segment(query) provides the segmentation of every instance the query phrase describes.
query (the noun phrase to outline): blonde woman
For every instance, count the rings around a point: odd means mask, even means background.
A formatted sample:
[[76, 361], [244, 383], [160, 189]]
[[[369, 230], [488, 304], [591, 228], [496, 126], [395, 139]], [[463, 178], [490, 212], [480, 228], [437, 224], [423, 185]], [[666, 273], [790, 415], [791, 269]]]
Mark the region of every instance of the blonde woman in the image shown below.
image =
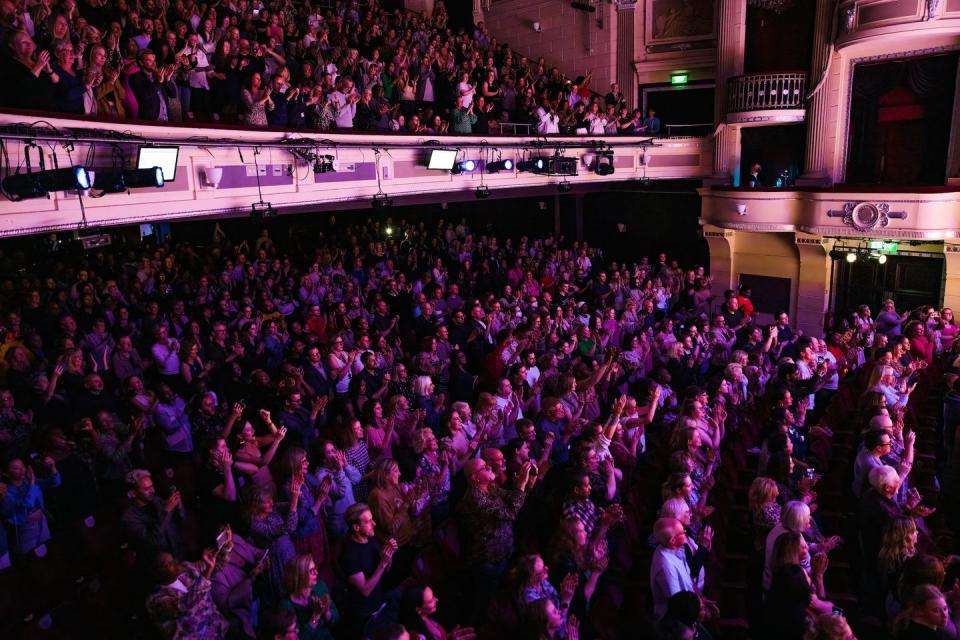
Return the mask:
[[880, 551], [878, 557], [878, 569], [888, 591], [893, 592], [896, 588], [903, 565], [910, 558], [915, 555], [917, 550], [918, 530], [914, 519], [910, 517], [898, 517], [892, 521], [884, 531]]
[[846, 620], [842, 615], [829, 614], [821, 614], [812, 622], [804, 636], [804, 640], [857, 640]]
[[375, 463], [371, 472], [372, 486], [368, 499], [368, 504], [376, 525], [376, 536], [381, 542], [394, 538], [400, 548], [412, 543], [417, 546], [424, 541], [421, 533], [425, 530], [430, 531], [430, 519], [421, 514], [422, 494], [418, 487], [408, 491], [403, 488], [400, 482], [400, 470], [396, 461], [391, 459], [381, 459]]
[[755, 548], [759, 551], [763, 550], [766, 538], [770, 531], [781, 521], [781, 510], [777, 500], [779, 493], [778, 485], [773, 479], [766, 477], [756, 477], [751, 485], [748, 498], [750, 511], [755, 532]]

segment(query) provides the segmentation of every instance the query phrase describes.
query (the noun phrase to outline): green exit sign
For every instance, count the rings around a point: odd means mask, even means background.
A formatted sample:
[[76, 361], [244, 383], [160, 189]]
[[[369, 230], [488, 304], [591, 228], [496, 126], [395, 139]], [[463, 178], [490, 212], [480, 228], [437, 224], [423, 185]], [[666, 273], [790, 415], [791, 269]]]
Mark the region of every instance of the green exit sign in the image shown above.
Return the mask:
[[687, 84], [688, 80], [688, 73], [672, 73], [671, 76], [671, 84], [676, 85], [682, 85]]
[[879, 251], [883, 253], [892, 254], [898, 252], [898, 243], [894, 242], [880, 241], [870, 241], [869, 246], [870, 249]]

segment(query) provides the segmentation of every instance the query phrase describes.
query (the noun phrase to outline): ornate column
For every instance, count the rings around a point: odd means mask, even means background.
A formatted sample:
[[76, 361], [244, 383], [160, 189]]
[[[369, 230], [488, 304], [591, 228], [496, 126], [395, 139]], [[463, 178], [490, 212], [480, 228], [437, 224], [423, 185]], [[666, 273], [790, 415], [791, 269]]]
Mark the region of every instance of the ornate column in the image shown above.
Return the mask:
[[636, 4], [635, 0], [620, 0], [617, 6], [617, 20], [616, 79], [627, 101], [627, 105], [632, 109], [638, 104], [637, 85], [637, 79], [635, 67], [635, 10]]
[[960, 308], [960, 240], [954, 239], [948, 239], [944, 241], [944, 254], [945, 258], [944, 269], [943, 302], [943, 306], [955, 309]]
[[799, 269], [797, 286], [792, 303], [795, 307], [793, 322], [796, 327], [802, 329], [806, 335], [820, 335], [823, 327], [825, 315], [829, 307], [829, 300], [831, 269], [831, 259], [829, 255], [834, 241], [820, 236], [796, 232], [795, 237], [799, 259]]
[[825, 76], [832, 66], [831, 59], [833, 55], [834, 22], [837, 5], [835, 0], [817, 0], [812, 56], [812, 63], [807, 85], [808, 92], [817, 91], [808, 102], [806, 113], [807, 137], [804, 172], [797, 180], [799, 186], [830, 186], [834, 183], [827, 146], [835, 139], [837, 125], [836, 110], [830, 106], [830, 78]]
[[[727, 108], [727, 85], [730, 78], [743, 74], [746, 22], [746, 0], [718, 0], [716, 32], [717, 32], [717, 66], [715, 96], [715, 124], [725, 123]], [[730, 184], [737, 181], [739, 176], [740, 154], [740, 128], [735, 126], [724, 126], [714, 139], [714, 162], [712, 182], [716, 184]]]

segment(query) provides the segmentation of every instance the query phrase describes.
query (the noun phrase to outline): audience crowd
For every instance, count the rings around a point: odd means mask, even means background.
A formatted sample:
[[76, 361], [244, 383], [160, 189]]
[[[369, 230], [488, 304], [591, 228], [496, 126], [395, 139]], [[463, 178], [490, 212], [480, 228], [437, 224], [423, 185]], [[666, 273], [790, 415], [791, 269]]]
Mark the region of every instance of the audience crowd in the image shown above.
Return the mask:
[[444, 3], [438, 0], [431, 16], [399, 10], [388, 12], [375, 1], [339, 0], [335, 2], [235, 0], [198, 3], [193, 1], [7, 0], [0, 2], [0, 28], [7, 46], [2, 75], [7, 85], [19, 88], [0, 97], [3, 106], [115, 119], [172, 122], [190, 121], [236, 123], [252, 127], [325, 131], [398, 131], [428, 135], [501, 133], [500, 122], [527, 125], [538, 134], [659, 135], [662, 123], [655, 113], [629, 109], [619, 86], [595, 89], [590, 72], [570, 80], [541, 59], [527, 60], [490, 35], [481, 22], [473, 30], [450, 27]]
[[[18, 273], [16, 258], [8, 255], [0, 285], [3, 322], [0, 445], [5, 472], [0, 488], [0, 576], [29, 565], [28, 585], [45, 575], [35, 567], [61, 543], [80, 556], [115, 531], [125, 551], [107, 609], [139, 615], [159, 638], [545, 638], [729, 638], [737, 626], [730, 598], [735, 545], [745, 541], [744, 584], [757, 604], [742, 610], [754, 639], [853, 639], [842, 608], [902, 638], [957, 638], [960, 565], [950, 557], [938, 514], [925, 498], [937, 462], [922, 457], [913, 418], [921, 384], [937, 371], [954, 372], [958, 327], [949, 309], [899, 313], [889, 301], [875, 319], [866, 307], [841, 320], [822, 338], [796, 330], [785, 312], [762, 324], [747, 291], [716, 291], [703, 267], [661, 255], [627, 262], [610, 261], [600, 248], [550, 235], [516, 238], [490, 227], [475, 233], [466, 222], [364, 221], [328, 225], [322, 233], [230, 238], [218, 227], [204, 246], [183, 242], [98, 250], [68, 264], [53, 257]], [[940, 475], [949, 473], [960, 395], [960, 382], [946, 397]], [[829, 573], [849, 573], [853, 564], [859, 577], [842, 594]], [[846, 441], [853, 463], [846, 475], [836, 453]], [[854, 521], [829, 517], [845, 503]]]

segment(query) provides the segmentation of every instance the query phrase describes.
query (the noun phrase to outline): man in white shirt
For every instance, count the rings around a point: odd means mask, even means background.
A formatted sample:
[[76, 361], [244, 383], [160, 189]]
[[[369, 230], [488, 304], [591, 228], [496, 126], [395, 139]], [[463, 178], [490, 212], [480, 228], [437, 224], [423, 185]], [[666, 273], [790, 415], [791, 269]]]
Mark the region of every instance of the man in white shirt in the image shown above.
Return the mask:
[[336, 112], [336, 116], [335, 123], [337, 128], [346, 129], [353, 129], [354, 125], [354, 119], [356, 112], [356, 105], [360, 98], [359, 94], [354, 91], [354, 85], [353, 81], [347, 78], [341, 78], [337, 84], [337, 90], [330, 94], [330, 100]]
[[526, 381], [529, 387], [533, 388], [541, 376], [541, 372], [537, 365], [536, 354], [534, 350], [528, 350], [523, 353], [521, 360], [526, 367], [527, 372], [526, 377]]
[[683, 525], [676, 518], [661, 518], [654, 523], [654, 536], [659, 544], [653, 555], [650, 571], [650, 581], [656, 619], [660, 619], [666, 614], [669, 598], [680, 591], [695, 591], [690, 569], [686, 559], [684, 548], [687, 540]]
[[545, 135], [559, 133], [559, 117], [553, 109], [545, 102], [543, 106], [539, 107], [537, 111], [539, 122], [537, 127], [538, 133]]
[[166, 327], [160, 326], [157, 331], [157, 341], [151, 346], [151, 353], [159, 374], [165, 378], [174, 378], [180, 375], [180, 362], [178, 353], [180, 346], [178, 341], [174, 338], [169, 337]]

